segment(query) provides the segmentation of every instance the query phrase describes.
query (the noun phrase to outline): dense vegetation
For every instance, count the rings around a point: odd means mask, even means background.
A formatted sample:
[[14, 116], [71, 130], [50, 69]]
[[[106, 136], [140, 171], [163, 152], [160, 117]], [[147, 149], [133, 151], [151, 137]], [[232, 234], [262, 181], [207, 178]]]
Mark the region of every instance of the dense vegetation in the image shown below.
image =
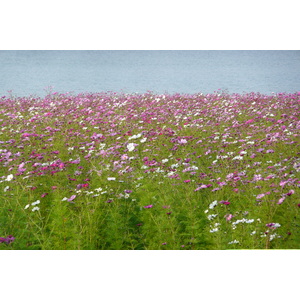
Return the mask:
[[300, 196], [299, 192], [300, 150], [299, 146], [300, 126], [300, 93], [264, 95], [252, 93], [242, 95], [222, 93], [185, 95], [181, 94], [159, 95], [150, 92], [145, 94], [87, 93], [76, 95], [51, 93], [44, 98], [28, 97], [1, 97], [0, 103], [0, 249], [223, 249], [298, 249], [300, 245]]

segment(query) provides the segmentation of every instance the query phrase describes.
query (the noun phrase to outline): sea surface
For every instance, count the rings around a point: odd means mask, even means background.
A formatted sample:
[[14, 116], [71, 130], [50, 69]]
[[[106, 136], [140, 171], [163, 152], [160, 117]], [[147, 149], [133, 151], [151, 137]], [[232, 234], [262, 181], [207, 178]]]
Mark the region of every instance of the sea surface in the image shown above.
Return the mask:
[[62, 93], [69, 92], [76, 94], [83, 92], [108, 92], [143, 93], [149, 91], [157, 93], [211, 93], [219, 91], [226, 91], [230, 93], [238, 93], [257, 92], [265, 94], [300, 91], [300, 51], [268, 51], [264, 50], [252, 51], [233, 51], [181, 50], [136, 51], [130, 50], [122, 51], [118, 50], [80, 51], [44, 51], [0, 50], [0, 96], [8, 95], [21, 96], [44, 96], [50, 91]]

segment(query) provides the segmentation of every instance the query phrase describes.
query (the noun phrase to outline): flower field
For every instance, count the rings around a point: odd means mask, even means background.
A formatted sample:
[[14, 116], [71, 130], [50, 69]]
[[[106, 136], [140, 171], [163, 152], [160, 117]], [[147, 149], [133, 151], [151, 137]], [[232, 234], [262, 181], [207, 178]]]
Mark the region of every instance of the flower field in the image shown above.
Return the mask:
[[0, 249], [46, 250], [63, 249], [159, 250], [242, 249], [300, 249], [300, 93], [264, 95], [258, 93], [238, 94], [219, 93], [186, 95], [182, 94], [162, 95], [149, 92], [144, 94], [84, 93], [76, 95], [52, 93], [43, 98], [28, 97], [22, 98], [2, 96], [0, 103]]

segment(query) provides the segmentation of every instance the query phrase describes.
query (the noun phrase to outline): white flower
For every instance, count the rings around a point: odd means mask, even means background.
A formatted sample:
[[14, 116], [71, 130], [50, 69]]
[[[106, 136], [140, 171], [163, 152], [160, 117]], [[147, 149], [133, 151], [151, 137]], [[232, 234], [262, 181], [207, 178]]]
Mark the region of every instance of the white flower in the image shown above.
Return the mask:
[[139, 138], [143, 135], [139, 133], [139, 134], [131, 136], [129, 139], [129, 140], [134, 139], [135, 139]]
[[11, 174], [7, 176], [6, 181], [11, 181], [13, 178], [14, 177], [13, 174]]
[[249, 224], [249, 223], [253, 223], [254, 221], [254, 219], [248, 219], [247, 221], [247, 218], [245, 222]]
[[117, 179], [114, 177], [108, 177], [107, 180], [110, 181], [115, 181]]
[[229, 244], [238, 244], [239, 242], [240, 241], [234, 240], [228, 243]]
[[213, 209], [218, 203], [216, 199], [215, 201], [214, 201], [209, 205], [209, 209]]
[[40, 203], [40, 200], [36, 200], [38, 201], [34, 202], [31, 204], [32, 206], [37, 205]]
[[219, 231], [218, 230], [218, 228], [214, 228], [210, 230], [211, 233]]
[[169, 161], [168, 159], [164, 159], [163, 158], [162, 163], [165, 163]]
[[28, 209], [30, 205], [31, 204], [27, 204], [24, 209]]
[[239, 155], [237, 156], [236, 156], [231, 160], [243, 160], [243, 157]]
[[64, 201], [69, 200], [67, 199], [69, 198], [65, 197], [60, 201]]
[[147, 140], [146, 136], [145, 138], [141, 139], [140, 142], [143, 143], [147, 141]]
[[34, 211], [38, 211], [40, 208], [36, 206], [31, 210]]
[[207, 217], [210, 221], [211, 220], [217, 216], [217, 214], [210, 214], [212, 215], [208, 215]]
[[11, 187], [7, 186], [4, 188], [4, 192], [6, 192], [8, 189], [9, 191], [9, 188]]
[[127, 146], [128, 151], [130, 152], [134, 150], [135, 148], [135, 144], [133, 143], [129, 143]]

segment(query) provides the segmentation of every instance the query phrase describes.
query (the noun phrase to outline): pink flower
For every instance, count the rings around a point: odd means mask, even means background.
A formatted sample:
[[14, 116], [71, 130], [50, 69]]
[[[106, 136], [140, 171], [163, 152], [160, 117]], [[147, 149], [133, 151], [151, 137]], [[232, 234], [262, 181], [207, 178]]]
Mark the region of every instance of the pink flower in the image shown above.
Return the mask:
[[226, 215], [225, 216], [226, 220], [229, 221], [233, 218], [233, 215], [232, 214], [228, 214]]
[[282, 181], [278, 184], [282, 187], [283, 187], [289, 182], [287, 181]]
[[257, 195], [256, 199], [260, 199], [264, 197], [266, 195], [264, 194], [260, 194], [258, 195]]
[[152, 205], [147, 205], [149, 206], [145, 206], [143, 207], [147, 209], [148, 208], [152, 208], [154, 206]]
[[277, 203], [278, 205], [279, 203], [279, 205], [283, 203], [285, 199], [285, 197], [283, 197], [279, 199]]
[[72, 195], [69, 199], [66, 200], [69, 202], [73, 201], [76, 197], [76, 195]]
[[245, 122], [245, 124], [249, 124], [254, 122], [254, 119], [249, 119], [249, 120]]

